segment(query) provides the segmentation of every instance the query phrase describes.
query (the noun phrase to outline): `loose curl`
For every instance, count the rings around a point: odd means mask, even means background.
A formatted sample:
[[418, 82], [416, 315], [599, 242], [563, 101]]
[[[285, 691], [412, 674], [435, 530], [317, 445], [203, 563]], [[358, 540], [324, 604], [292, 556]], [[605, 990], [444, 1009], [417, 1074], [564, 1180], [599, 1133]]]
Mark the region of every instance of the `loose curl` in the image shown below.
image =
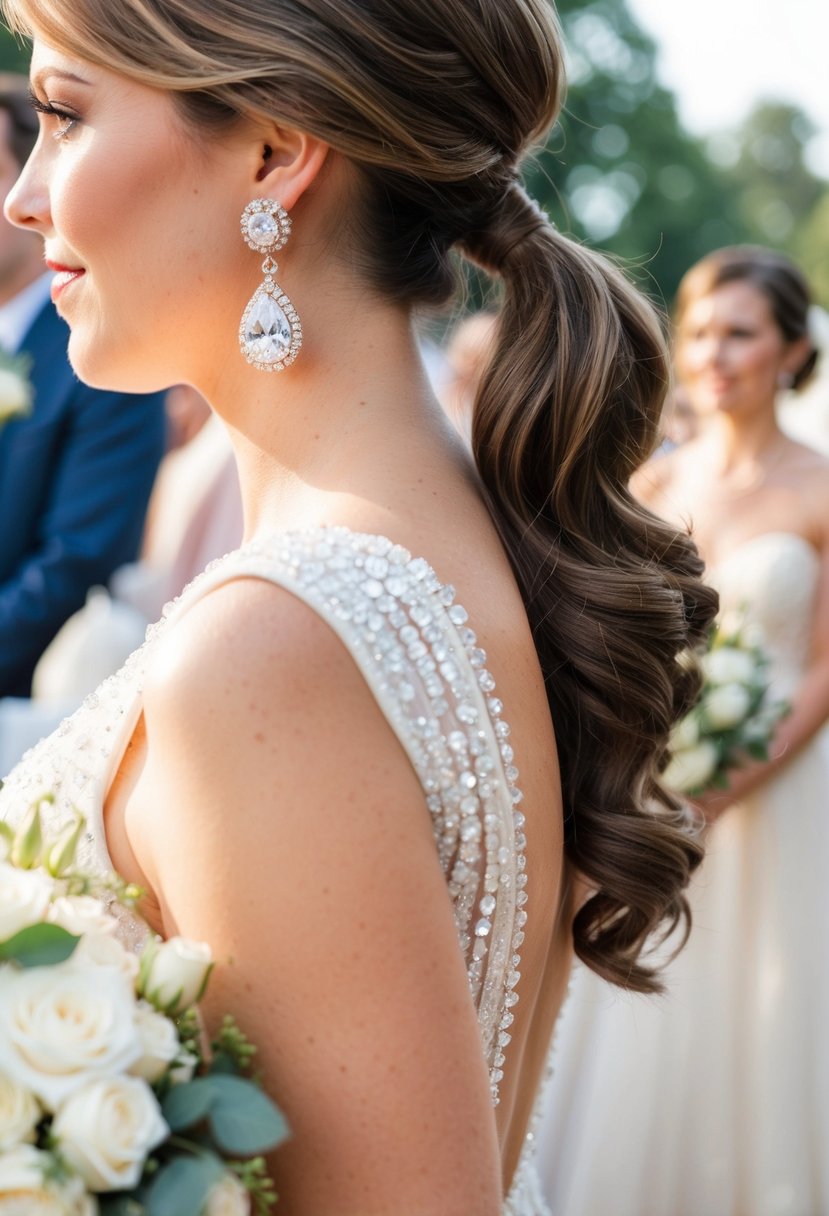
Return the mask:
[[627, 480], [653, 449], [669, 372], [666, 347], [653, 310], [611, 265], [556, 232], [517, 184], [520, 159], [556, 120], [565, 83], [556, 14], [546, 0], [272, 0], [256, 6], [241, 0], [3, 0], [7, 18], [17, 31], [36, 31], [48, 44], [154, 87], [172, 91], [186, 119], [205, 137], [244, 114], [265, 114], [323, 139], [353, 163], [362, 187], [348, 256], [360, 258], [367, 283], [407, 307], [446, 303], [456, 288], [456, 249], [501, 277], [504, 293], [496, 352], [480, 387], [474, 418], [474, 450], [489, 506], [515, 570], [530, 618], [559, 743], [566, 814], [566, 856], [591, 882], [595, 892], [574, 918], [575, 949], [587, 965], [614, 982], [647, 992], [659, 989], [658, 975], [640, 957], [651, 934], [669, 932], [689, 916], [682, 892], [701, 853], [680, 805], [657, 781], [671, 726], [692, 702], [698, 681], [678, 657], [705, 636], [717, 599], [700, 581], [701, 564], [692, 543], [635, 503]]

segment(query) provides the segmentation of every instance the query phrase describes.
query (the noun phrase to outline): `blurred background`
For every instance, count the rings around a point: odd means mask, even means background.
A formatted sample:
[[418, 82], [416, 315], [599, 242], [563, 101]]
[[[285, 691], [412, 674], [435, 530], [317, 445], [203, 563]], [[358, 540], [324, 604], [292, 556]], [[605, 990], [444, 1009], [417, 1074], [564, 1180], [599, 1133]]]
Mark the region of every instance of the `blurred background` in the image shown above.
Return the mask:
[[[782, 8], [765, 0], [697, 0], [692, 7], [659, 0], [560, 0], [558, 8], [569, 48], [569, 93], [565, 114], [527, 175], [529, 187], [562, 229], [629, 261], [641, 287], [669, 305], [683, 271], [709, 250], [737, 242], [756, 242], [787, 251], [808, 271], [817, 301], [829, 307], [829, 96], [823, 63], [829, 49], [829, 8], [819, 0], [791, 0]], [[26, 70], [27, 52], [0, 28], [0, 69]]]

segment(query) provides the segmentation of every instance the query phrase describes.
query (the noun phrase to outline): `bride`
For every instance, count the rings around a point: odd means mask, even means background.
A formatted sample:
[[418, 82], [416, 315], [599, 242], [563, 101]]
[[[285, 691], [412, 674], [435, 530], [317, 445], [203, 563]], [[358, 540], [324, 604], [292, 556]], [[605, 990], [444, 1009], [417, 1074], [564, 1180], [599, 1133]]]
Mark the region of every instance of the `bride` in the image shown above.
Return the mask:
[[[43, 789], [57, 790], [57, 816], [76, 804], [89, 816], [88, 862], [116, 868], [148, 892], [141, 911], [152, 930], [206, 939], [219, 962], [210, 993], [215, 1009], [234, 1009], [259, 1048], [264, 1080], [286, 1112], [294, 1135], [273, 1163], [284, 1214], [542, 1213], [528, 1158], [531, 1112], [574, 951], [607, 979], [652, 992], [659, 983], [641, 950], [652, 931], [684, 921], [683, 887], [700, 854], [677, 804], [655, 782], [669, 729], [695, 691], [676, 654], [703, 637], [715, 604], [690, 541], [633, 502], [626, 481], [653, 445], [668, 373], [659, 327], [649, 308], [613, 269], [558, 234], [518, 184], [520, 158], [557, 117], [563, 59], [553, 12], [543, 0], [307, 0], [6, 0], [7, 20], [35, 38], [31, 86], [42, 129], [37, 148], [6, 205], [12, 222], [42, 234], [57, 307], [71, 327], [70, 360], [86, 382], [135, 390], [190, 382], [211, 402], [233, 439], [244, 499], [247, 542], [189, 587], [135, 657], [10, 776], [1, 799], [11, 820]], [[498, 346], [476, 402], [473, 467], [430, 394], [413, 338], [413, 311], [446, 303], [454, 292], [456, 251], [503, 280]]]
[[700, 436], [649, 465], [637, 476], [637, 492], [668, 518], [691, 520], [725, 610], [745, 615], [769, 655], [773, 698], [787, 700], [792, 710], [775, 731], [769, 760], [732, 771], [728, 789], [708, 792], [698, 802], [711, 824], [704, 863], [691, 886], [694, 932], [688, 948], [664, 973], [669, 998], [657, 1004], [614, 1000], [582, 972], [561, 1028], [561, 1066], [540, 1134], [544, 1172], [556, 1215], [650, 1216], [818, 1216], [829, 1211], [829, 1056], [825, 1027], [829, 1003], [829, 906], [823, 863], [829, 848], [829, 461], [784, 435], [777, 424], [774, 402], [781, 388], [799, 388], [809, 380], [817, 357], [808, 332], [809, 292], [803, 276], [785, 257], [767, 249], [737, 247], [712, 253], [685, 275], [678, 298], [677, 367], [701, 423]]

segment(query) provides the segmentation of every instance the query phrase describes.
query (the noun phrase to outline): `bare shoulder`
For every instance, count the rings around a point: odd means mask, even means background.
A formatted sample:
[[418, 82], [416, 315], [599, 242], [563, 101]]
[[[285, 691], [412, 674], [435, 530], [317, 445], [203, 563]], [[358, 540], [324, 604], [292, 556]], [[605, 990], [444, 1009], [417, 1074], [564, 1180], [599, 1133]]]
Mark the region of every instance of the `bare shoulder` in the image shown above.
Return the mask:
[[[294, 1138], [278, 1155], [278, 1187], [290, 1211], [398, 1211], [401, 1194], [409, 1211], [459, 1212], [472, 1193], [476, 1212], [498, 1209], [498, 1153], [479, 1032], [428, 812], [418, 778], [347, 649], [316, 611], [278, 584], [242, 578], [212, 591], [163, 636], [145, 688], [147, 762], [134, 798], [151, 858], [151, 877], [161, 905], [165, 930], [208, 941], [218, 962], [207, 1013], [243, 1008], [246, 1030], [257, 1043], [263, 1078], [287, 1114]], [[425, 1159], [434, 1165], [429, 1174], [415, 1167]]]
[[798, 442], [791, 442], [790, 457], [785, 466], [784, 476], [808, 515], [811, 528], [821, 547], [829, 551], [829, 459], [819, 451]]
[[799, 442], [792, 441], [790, 446], [791, 458], [789, 466], [793, 474], [807, 478], [812, 488], [819, 493], [823, 490], [829, 498], [829, 458], [821, 452]]
[[[313, 754], [317, 773], [322, 758], [330, 757], [330, 764], [342, 763], [342, 748], [351, 748], [368, 730], [373, 747], [388, 729], [346, 647], [316, 611], [285, 588], [265, 580], [241, 577], [218, 587], [200, 601], [158, 642], [143, 694], [149, 730], [157, 723], [168, 737], [187, 735], [186, 748], [200, 769], [237, 769], [237, 778], [254, 760], [257, 772], [280, 770], [287, 780], [305, 753]], [[301, 769], [306, 787], [309, 775]], [[319, 745], [322, 731], [326, 747]]]

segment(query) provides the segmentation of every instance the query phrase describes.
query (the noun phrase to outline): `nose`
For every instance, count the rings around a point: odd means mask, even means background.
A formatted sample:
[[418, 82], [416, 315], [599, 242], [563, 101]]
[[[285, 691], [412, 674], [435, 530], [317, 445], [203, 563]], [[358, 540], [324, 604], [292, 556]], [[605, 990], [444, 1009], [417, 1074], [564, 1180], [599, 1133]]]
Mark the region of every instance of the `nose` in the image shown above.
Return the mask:
[[726, 356], [726, 346], [724, 340], [716, 335], [708, 334], [699, 338], [694, 344], [692, 360], [695, 366], [701, 370], [708, 368], [716, 368], [722, 365]]
[[38, 145], [22, 169], [19, 176], [6, 197], [3, 208], [6, 219], [15, 226], [44, 236], [51, 230], [51, 222], [48, 191], [38, 163]]

